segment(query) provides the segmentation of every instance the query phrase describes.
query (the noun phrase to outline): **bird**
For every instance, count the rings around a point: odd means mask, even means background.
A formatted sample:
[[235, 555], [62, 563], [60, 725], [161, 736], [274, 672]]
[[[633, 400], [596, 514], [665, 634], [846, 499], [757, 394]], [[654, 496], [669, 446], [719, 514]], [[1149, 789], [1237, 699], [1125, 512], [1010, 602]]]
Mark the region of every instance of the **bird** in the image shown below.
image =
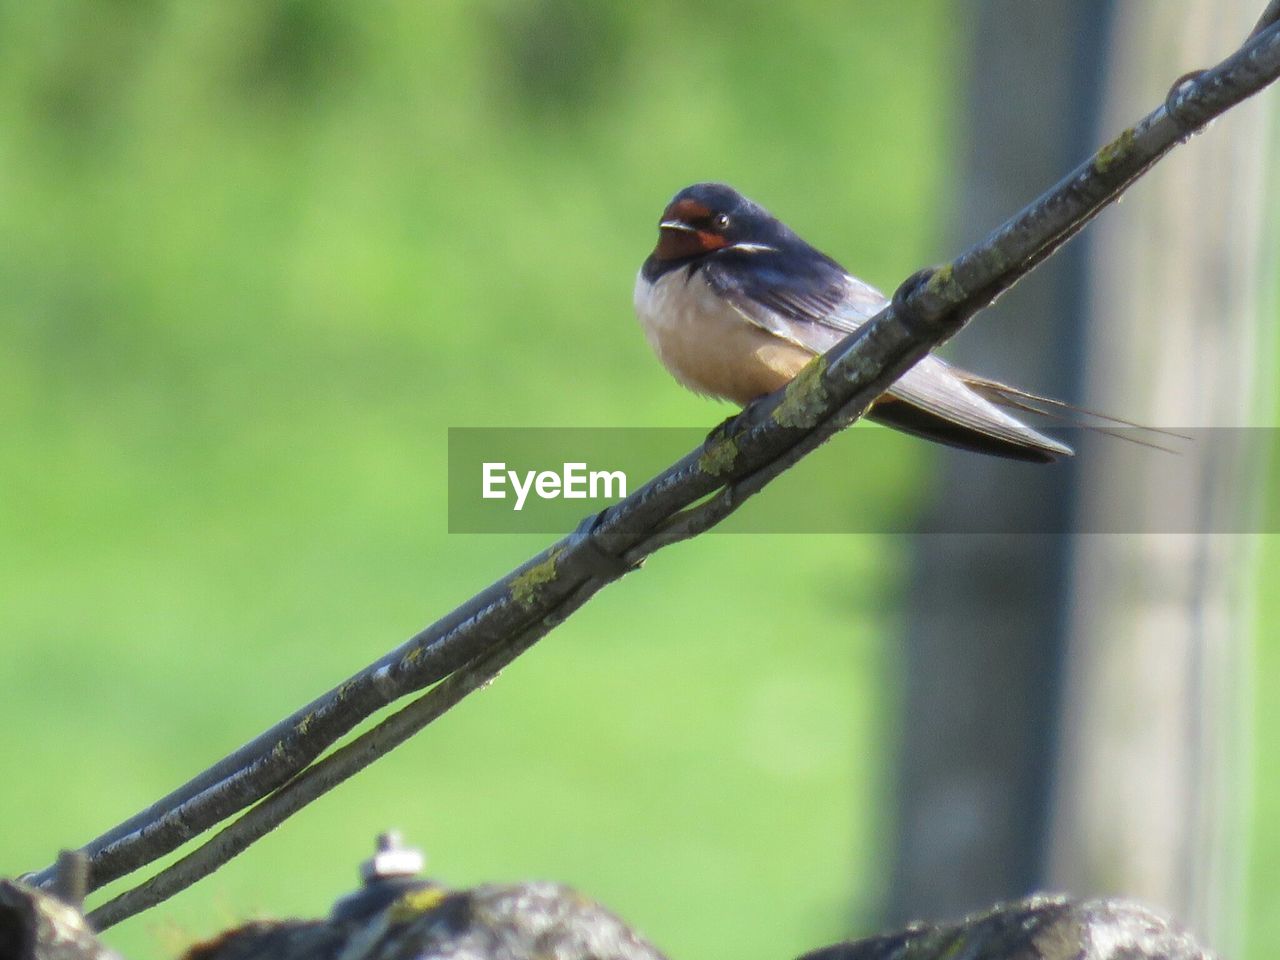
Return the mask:
[[[678, 382], [695, 392], [745, 405], [784, 386], [816, 355], [824, 352], [875, 316], [889, 302], [881, 292], [850, 274], [835, 260], [813, 247], [765, 209], [724, 183], [694, 183], [677, 193], [661, 214], [656, 246], [638, 271], [634, 291], [635, 312], [654, 352]], [[1046, 463], [1074, 455], [1073, 449], [1025, 424], [1007, 410], [1049, 414], [1043, 407], [1075, 409], [1068, 405], [967, 371], [929, 353], [871, 404], [867, 416], [875, 422], [949, 446], [1025, 462]]]

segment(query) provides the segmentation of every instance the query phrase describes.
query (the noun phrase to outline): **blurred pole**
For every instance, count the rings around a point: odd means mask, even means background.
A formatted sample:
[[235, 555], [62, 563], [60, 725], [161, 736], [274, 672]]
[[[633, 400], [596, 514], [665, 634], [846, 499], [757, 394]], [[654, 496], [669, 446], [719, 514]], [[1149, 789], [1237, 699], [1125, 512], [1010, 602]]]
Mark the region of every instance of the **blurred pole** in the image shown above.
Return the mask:
[[[1175, 915], [1226, 957], [1238, 954], [1243, 870], [1241, 851], [1246, 792], [1247, 663], [1252, 620], [1253, 536], [1207, 535], [1076, 537], [1064, 729], [1052, 827], [1051, 885], [1088, 895], [1122, 893]], [[1199, 434], [1188, 452], [1200, 486], [1178, 506], [1191, 529], [1230, 529], [1263, 491], [1262, 430], [1253, 438], [1244, 430], [1265, 391], [1257, 376], [1260, 358], [1269, 364], [1275, 352], [1262, 336], [1259, 302], [1268, 125], [1276, 100], [1265, 97], [1243, 105], [1163, 163], [1131, 191], [1122, 206], [1095, 226], [1090, 248], [1092, 325], [1089, 342], [1090, 405], [1172, 428], [1229, 427]], [[1259, 0], [1168, 0], [1161, 4], [1123, 3], [1114, 29], [1104, 127], [1115, 132], [1163, 95], [1171, 77], [1214, 61], [1242, 41], [1265, 4]], [[1160, 456], [1143, 457], [1146, 473], [1121, 475], [1105, 444], [1082, 466], [1083, 514], [1104, 519], [1115, 483], [1163, 495]]]
[[[914, 572], [906, 602], [905, 694], [897, 805], [899, 820], [888, 912], [890, 921], [952, 916], [1036, 889], [1041, 881], [1064, 634], [1070, 538], [1050, 535], [1006, 537], [994, 535], [919, 536], [914, 546]], [[959, 130], [968, 140], [956, 172], [959, 215], [950, 249], [976, 240], [1082, 160], [1094, 141], [1112, 3], [1106, 0], [1030, 4], [1022, 0], [973, 0], [957, 4], [956, 20], [971, 24], [972, 48], [967, 111]], [[1079, 239], [1013, 290], [956, 341], [950, 355], [963, 366], [1060, 398], [1078, 398], [1087, 275], [1084, 245]], [[943, 452], [937, 464], [935, 521], [942, 527], [991, 514], [995, 530], [1026, 517], [1025, 528], [1067, 529], [1075, 472], [1070, 463], [1049, 468], [1056, 489], [1047, 503], [1040, 492], [1034, 500], [1007, 465], [970, 454]]]

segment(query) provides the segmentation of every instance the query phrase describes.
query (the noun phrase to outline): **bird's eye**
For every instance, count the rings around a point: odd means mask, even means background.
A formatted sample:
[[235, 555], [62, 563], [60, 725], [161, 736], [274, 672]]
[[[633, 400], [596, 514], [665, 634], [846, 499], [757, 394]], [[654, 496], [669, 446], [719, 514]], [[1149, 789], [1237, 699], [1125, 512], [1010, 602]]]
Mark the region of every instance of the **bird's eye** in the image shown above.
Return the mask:
[[730, 223], [730, 217], [726, 214], [723, 213], [716, 215], [713, 221], [714, 226], [719, 230], [727, 229]]

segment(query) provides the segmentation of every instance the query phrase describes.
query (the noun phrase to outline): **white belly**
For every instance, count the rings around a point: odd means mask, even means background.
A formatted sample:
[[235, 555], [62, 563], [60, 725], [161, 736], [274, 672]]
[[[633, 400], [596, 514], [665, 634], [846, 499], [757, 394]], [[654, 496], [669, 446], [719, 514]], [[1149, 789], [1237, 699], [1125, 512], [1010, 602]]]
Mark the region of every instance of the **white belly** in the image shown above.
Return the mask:
[[741, 404], [776, 390], [790, 380], [813, 357], [813, 353], [775, 336], [746, 320], [710, 288], [700, 274], [688, 278], [685, 268], [669, 272], [653, 283], [638, 274], [634, 294], [635, 309], [646, 337], [660, 360], [679, 382], [695, 392], [728, 399]]

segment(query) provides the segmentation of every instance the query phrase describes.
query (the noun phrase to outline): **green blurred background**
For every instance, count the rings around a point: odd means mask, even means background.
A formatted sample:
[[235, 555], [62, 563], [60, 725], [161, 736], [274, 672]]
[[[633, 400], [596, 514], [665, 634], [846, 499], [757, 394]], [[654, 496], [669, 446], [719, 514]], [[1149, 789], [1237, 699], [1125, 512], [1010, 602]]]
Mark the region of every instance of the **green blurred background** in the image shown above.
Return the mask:
[[[810, 239], [883, 288], [948, 252], [943, 221], [967, 37], [946, 0], [721, 4], [525, 2], [9, 3], [0, 3], [0, 628], [4, 641], [0, 874], [32, 869], [125, 818], [467, 597], [545, 544], [545, 538], [445, 535], [445, 442], [447, 426], [710, 426], [730, 411], [677, 389], [652, 358], [631, 314], [631, 284], [665, 200], [688, 181], [721, 178], [764, 200]], [[898, 608], [908, 544], [892, 537], [721, 537], [674, 548], [608, 591], [451, 716], [303, 813], [211, 879], [107, 935], [130, 958], [160, 957], [245, 916], [318, 915], [351, 886], [378, 830], [399, 826], [449, 884], [551, 877], [607, 903], [674, 957], [781, 958], [874, 926], [887, 884]], [[1280, 750], [1268, 741], [1280, 703], [1260, 684], [1252, 956], [1271, 956], [1280, 940], [1267, 908], [1280, 893]], [[884, 471], [921, 470], [920, 446], [907, 444]], [[1257, 654], [1264, 677], [1280, 665], [1273, 628]], [[1273, 591], [1261, 611], [1268, 625], [1280, 618]], [[1267, 570], [1280, 571], [1280, 551], [1267, 542]]]

